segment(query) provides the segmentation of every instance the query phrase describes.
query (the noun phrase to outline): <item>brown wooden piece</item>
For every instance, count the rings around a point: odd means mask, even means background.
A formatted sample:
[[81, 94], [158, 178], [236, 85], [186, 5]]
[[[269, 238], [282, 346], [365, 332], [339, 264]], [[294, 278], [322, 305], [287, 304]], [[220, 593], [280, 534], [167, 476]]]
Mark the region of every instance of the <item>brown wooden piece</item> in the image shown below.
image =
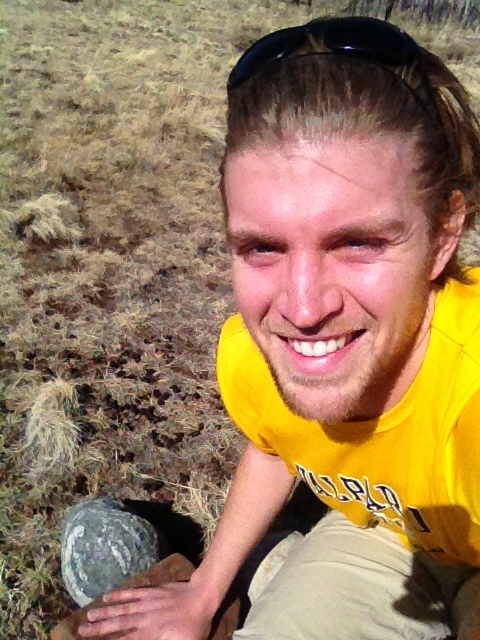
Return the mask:
[[[184, 581], [189, 579], [194, 570], [194, 566], [183, 556], [179, 554], [174, 554], [153, 565], [144, 572], [123, 582], [117, 589], [124, 589], [146, 587], [156, 587], [169, 582]], [[100, 596], [89, 604], [82, 608], [77, 610], [57, 625], [52, 631], [51, 640], [82, 640], [82, 636], [77, 633], [79, 626], [87, 621], [86, 616], [88, 610], [104, 605]], [[239, 615], [239, 603], [237, 599], [225, 611], [220, 617], [215, 629], [210, 636], [210, 640], [229, 640], [237, 626]], [[119, 632], [101, 636], [101, 640], [119, 640], [124, 634]]]

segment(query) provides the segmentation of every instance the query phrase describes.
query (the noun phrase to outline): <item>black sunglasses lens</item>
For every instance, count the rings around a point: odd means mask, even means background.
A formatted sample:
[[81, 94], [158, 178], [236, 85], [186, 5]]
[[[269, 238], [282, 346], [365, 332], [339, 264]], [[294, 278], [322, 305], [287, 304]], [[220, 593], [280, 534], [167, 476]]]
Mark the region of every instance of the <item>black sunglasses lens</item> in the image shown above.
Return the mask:
[[[418, 55], [418, 49], [414, 41], [405, 33], [394, 26], [379, 20], [366, 18], [342, 18], [324, 21], [321, 27], [324, 43], [331, 51], [338, 52], [344, 51], [363, 55], [381, 63], [388, 65], [398, 66], [409, 60], [413, 56]], [[315, 28], [312, 28], [312, 33], [315, 33]]]
[[300, 39], [305, 37], [305, 31], [303, 27], [293, 27], [280, 30], [267, 35], [259, 40], [244, 53], [230, 74], [227, 87], [232, 88], [241, 83], [258, 70], [263, 65], [285, 56], [297, 47]]

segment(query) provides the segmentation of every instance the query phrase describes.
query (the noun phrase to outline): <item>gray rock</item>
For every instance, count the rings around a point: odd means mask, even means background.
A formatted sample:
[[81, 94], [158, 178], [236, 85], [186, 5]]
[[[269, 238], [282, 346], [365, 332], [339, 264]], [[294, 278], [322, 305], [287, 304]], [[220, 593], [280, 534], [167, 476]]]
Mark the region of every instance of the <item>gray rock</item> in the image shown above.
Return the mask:
[[122, 503], [109, 499], [97, 499], [81, 502], [71, 509], [66, 518], [62, 534], [62, 576], [66, 589], [78, 605], [82, 607], [89, 603], [97, 597], [117, 587], [127, 578], [137, 575], [168, 555], [168, 546], [165, 537], [147, 521], [127, 511]]

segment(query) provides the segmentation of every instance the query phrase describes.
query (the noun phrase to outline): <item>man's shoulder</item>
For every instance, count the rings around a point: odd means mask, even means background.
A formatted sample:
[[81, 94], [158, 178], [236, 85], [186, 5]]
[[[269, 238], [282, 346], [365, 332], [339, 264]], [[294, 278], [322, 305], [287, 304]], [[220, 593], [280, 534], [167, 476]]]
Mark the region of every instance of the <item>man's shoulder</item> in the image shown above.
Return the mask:
[[268, 383], [271, 379], [269, 369], [260, 351], [250, 335], [240, 315], [236, 314], [228, 319], [223, 326], [220, 336], [217, 353], [217, 372], [220, 384], [227, 385], [234, 384], [238, 385], [239, 381], [243, 380], [248, 384], [254, 383], [256, 389], [261, 388], [261, 382]]
[[272, 452], [266, 441], [259, 433], [260, 419], [268, 400], [275, 391], [275, 386], [267, 364], [239, 315], [235, 315], [227, 320], [223, 327], [220, 337], [217, 353], [217, 380], [224, 405], [235, 424], [262, 450]]
[[241, 341], [249, 338], [250, 337], [247, 329], [240, 314], [236, 313], [225, 321], [221, 331], [220, 340], [220, 345], [227, 341], [230, 341], [235, 338]]
[[468, 282], [464, 283], [451, 280], [439, 294], [432, 324], [433, 328], [447, 340], [455, 344], [465, 352], [480, 359], [480, 268], [466, 270]]
[[429, 347], [421, 369], [416, 390], [416, 408], [423, 413], [421, 420], [430, 421], [435, 430], [438, 424], [448, 434], [471, 397], [478, 393], [480, 386], [480, 269], [469, 273], [470, 279], [469, 284], [451, 280], [437, 296]]
[[222, 328], [218, 345], [218, 358], [230, 358], [239, 356], [244, 357], [246, 353], [260, 354], [247, 329], [240, 314], [237, 313], [226, 320]]

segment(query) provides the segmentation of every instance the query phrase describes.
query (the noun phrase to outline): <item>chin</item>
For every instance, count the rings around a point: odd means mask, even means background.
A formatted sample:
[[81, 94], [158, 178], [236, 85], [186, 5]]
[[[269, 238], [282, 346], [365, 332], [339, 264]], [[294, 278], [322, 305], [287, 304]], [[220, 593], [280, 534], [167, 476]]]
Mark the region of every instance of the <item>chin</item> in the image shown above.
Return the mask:
[[339, 423], [354, 418], [359, 409], [359, 402], [356, 394], [345, 393], [345, 389], [334, 389], [322, 390], [318, 388], [310, 388], [291, 382], [283, 384], [278, 379], [276, 382], [277, 388], [286, 406], [295, 414], [302, 418], [327, 424]]

